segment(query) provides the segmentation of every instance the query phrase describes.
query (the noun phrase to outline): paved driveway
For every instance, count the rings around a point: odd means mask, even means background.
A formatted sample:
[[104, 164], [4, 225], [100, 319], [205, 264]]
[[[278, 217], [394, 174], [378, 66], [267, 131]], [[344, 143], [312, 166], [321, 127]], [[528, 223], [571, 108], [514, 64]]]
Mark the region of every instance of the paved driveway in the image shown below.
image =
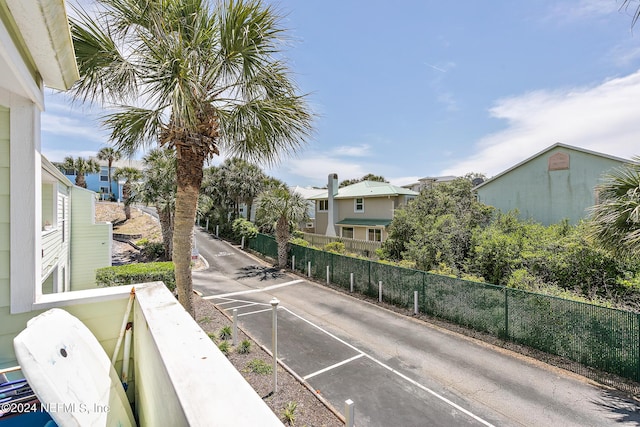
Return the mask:
[[237, 309], [241, 326], [267, 347], [271, 348], [271, 300], [274, 296], [281, 301], [278, 312], [279, 357], [342, 412], [346, 398], [356, 403], [356, 424], [362, 426], [450, 426], [454, 425], [577, 426], [640, 425], [637, 402], [615, 392], [600, 387], [583, 378], [541, 363], [388, 311], [269, 267], [224, 242], [198, 231], [198, 248], [210, 265], [209, 270], [194, 272], [194, 287], [227, 312]]

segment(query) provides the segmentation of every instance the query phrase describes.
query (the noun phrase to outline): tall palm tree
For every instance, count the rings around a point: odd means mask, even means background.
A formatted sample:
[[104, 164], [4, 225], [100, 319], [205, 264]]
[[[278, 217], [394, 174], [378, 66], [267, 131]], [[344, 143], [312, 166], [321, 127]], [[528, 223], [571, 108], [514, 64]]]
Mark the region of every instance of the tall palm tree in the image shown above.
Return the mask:
[[136, 168], [130, 167], [117, 168], [114, 174], [114, 179], [119, 180], [124, 178], [125, 182], [122, 189], [123, 193], [124, 212], [127, 220], [131, 219], [131, 211], [130, 206], [132, 201], [134, 200], [132, 196], [132, 190], [136, 182], [142, 178], [142, 172]]
[[142, 159], [146, 167], [142, 175], [142, 186], [138, 192], [141, 201], [145, 203], [154, 205], [158, 214], [165, 253], [165, 259], [169, 261], [172, 259], [173, 246], [172, 244], [173, 234], [176, 191], [176, 160], [174, 151], [167, 149], [153, 149]]
[[300, 194], [291, 192], [287, 187], [275, 187], [266, 191], [259, 196], [257, 202], [260, 215], [265, 220], [275, 224], [275, 235], [278, 248], [278, 264], [280, 268], [286, 267], [287, 263], [288, 247], [291, 231], [300, 221], [304, 221], [307, 217], [307, 210], [308, 206], [307, 202]]
[[100, 165], [92, 158], [87, 159], [80, 157], [75, 158], [71, 156], [67, 156], [61, 165], [64, 170], [72, 170], [76, 173], [75, 184], [76, 185], [83, 188], [87, 188], [85, 176], [87, 174], [98, 173], [100, 170]]
[[101, 161], [106, 161], [108, 165], [108, 172], [109, 188], [110, 198], [113, 194], [112, 183], [112, 170], [113, 162], [118, 161], [121, 157], [121, 153], [117, 150], [112, 147], [103, 147], [97, 152], [96, 158]]
[[[640, 163], [633, 163], [613, 170], [604, 176], [604, 182], [598, 188], [598, 197], [601, 201], [592, 208], [592, 215], [590, 219], [592, 234], [604, 247], [616, 253], [623, 254], [640, 254]], [[634, 161], [640, 161], [640, 158], [635, 158]]]
[[179, 299], [186, 310], [193, 315], [190, 261], [193, 229], [204, 161], [222, 151], [230, 157], [237, 156], [250, 160], [273, 163], [283, 154], [293, 153], [309, 136], [312, 116], [304, 98], [300, 95], [279, 52], [286, 34], [280, 24], [281, 18], [272, 6], [264, 5], [261, 0], [223, 0], [213, 5], [206, 0], [98, 0], [98, 6], [104, 10], [93, 19], [83, 9], [77, 10], [78, 18], [71, 19], [72, 34], [81, 77], [74, 91], [76, 98], [118, 106], [118, 111], [104, 116], [104, 124], [110, 131], [110, 140], [126, 155], [156, 141], [177, 151], [177, 192], [173, 241], [176, 282]]

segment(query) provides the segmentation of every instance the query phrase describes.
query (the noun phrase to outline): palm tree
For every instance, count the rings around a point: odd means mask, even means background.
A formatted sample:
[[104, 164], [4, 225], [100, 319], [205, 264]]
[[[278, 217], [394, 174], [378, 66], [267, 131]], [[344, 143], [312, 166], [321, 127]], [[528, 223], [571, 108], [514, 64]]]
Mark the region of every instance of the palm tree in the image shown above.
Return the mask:
[[132, 195], [133, 195], [132, 191], [134, 184], [142, 178], [142, 174], [140, 170], [132, 167], [124, 167], [116, 169], [114, 173], [114, 179], [119, 180], [124, 178], [125, 182], [122, 189], [123, 193], [124, 212], [127, 220], [131, 219], [131, 213], [130, 206], [134, 199], [133, 199]]
[[285, 40], [285, 33], [280, 24], [281, 19], [272, 6], [264, 5], [261, 0], [226, 0], [212, 5], [206, 0], [97, 0], [103, 10], [93, 19], [82, 9], [77, 10], [78, 19], [71, 19], [72, 34], [81, 77], [74, 90], [77, 99], [95, 101], [117, 107], [117, 111], [104, 116], [104, 123], [116, 148], [128, 155], [158, 140], [161, 145], [175, 149], [177, 157], [177, 187], [173, 245], [173, 256], [179, 300], [187, 311], [193, 315], [190, 261], [193, 229], [204, 162], [223, 151], [228, 155], [272, 164], [284, 154], [292, 154], [309, 137], [312, 117], [304, 97], [300, 96], [280, 53], [281, 42]]
[[[640, 164], [634, 163], [613, 170], [609, 173], [604, 175], [604, 182], [597, 189], [600, 202], [592, 208], [592, 214], [590, 223], [592, 227], [591, 235], [597, 239], [602, 246], [618, 254], [640, 254]], [[635, 158], [634, 161], [640, 161], [640, 158]]]
[[307, 220], [307, 210], [308, 206], [307, 202], [300, 194], [291, 192], [287, 187], [274, 187], [261, 194], [258, 198], [258, 209], [261, 217], [270, 222], [275, 224], [275, 235], [278, 248], [278, 264], [281, 269], [287, 266], [288, 244], [292, 229], [301, 221]]
[[173, 235], [176, 187], [176, 160], [174, 151], [166, 149], [153, 149], [142, 159], [146, 167], [143, 173], [141, 187], [138, 191], [141, 201], [145, 203], [154, 205], [158, 214], [165, 253], [165, 258], [168, 262], [172, 259], [173, 245], [172, 246]]
[[98, 152], [96, 158], [101, 161], [107, 161], [108, 165], [108, 171], [109, 189], [110, 197], [114, 196], [113, 195], [112, 182], [112, 176], [111, 169], [112, 171], [113, 162], [118, 161], [121, 157], [121, 153], [117, 150], [112, 147], [102, 147]]
[[87, 188], [85, 177], [86, 174], [97, 173], [100, 171], [100, 166], [93, 158], [86, 159], [82, 157], [73, 158], [72, 156], [67, 156], [64, 160], [60, 167], [66, 170], [72, 170], [76, 173], [75, 184], [76, 185], [83, 188]]

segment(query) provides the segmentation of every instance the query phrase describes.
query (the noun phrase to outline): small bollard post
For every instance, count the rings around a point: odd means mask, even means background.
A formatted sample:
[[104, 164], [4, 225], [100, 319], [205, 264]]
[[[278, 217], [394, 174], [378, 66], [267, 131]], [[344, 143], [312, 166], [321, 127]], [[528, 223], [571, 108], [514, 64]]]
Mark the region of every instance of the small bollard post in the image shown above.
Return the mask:
[[350, 273], [350, 292], [353, 293], [354, 289], [354, 274], [352, 273]]
[[329, 285], [330, 281], [330, 267], [328, 266], [326, 266], [326, 284]]
[[236, 346], [238, 341], [238, 316], [237, 309], [233, 309], [233, 328], [232, 332], [233, 346]]
[[418, 313], [418, 291], [414, 291], [414, 314], [417, 315]]
[[216, 225], [216, 237], [219, 237], [219, 225]]
[[382, 302], [382, 281], [379, 281], [379, 302]]
[[245, 237], [246, 236], [242, 236], [241, 241], [241, 249], [244, 249]]
[[200, 225], [201, 218], [199, 216], [197, 219], [197, 226], [201, 226]]
[[345, 427], [353, 427], [354, 425], [355, 407], [355, 403], [350, 399], [349, 399], [345, 401]]
[[307, 271], [307, 276], [310, 277], [311, 277], [311, 261], [308, 261], [307, 268], [308, 266]]
[[278, 299], [274, 297], [270, 302], [272, 309], [272, 341], [273, 363], [273, 390], [274, 394], [277, 393], [277, 308], [279, 303]]
[[292, 255], [292, 271], [295, 271], [295, 255]]
[[209, 232], [209, 218], [207, 218], [206, 223], [206, 231]]

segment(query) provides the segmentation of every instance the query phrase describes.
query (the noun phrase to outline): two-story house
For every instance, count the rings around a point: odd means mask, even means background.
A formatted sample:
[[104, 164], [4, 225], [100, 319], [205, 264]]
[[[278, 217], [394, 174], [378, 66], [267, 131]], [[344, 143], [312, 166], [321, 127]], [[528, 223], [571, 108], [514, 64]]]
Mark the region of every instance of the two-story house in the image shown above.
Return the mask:
[[344, 187], [338, 188], [338, 174], [329, 174], [328, 189], [308, 199], [315, 201], [315, 225], [316, 233], [353, 239], [381, 242], [387, 238], [386, 227], [391, 223], [396, 209], [407, 203], [420, 194], [412, 190], [387, 183], [374, 181], [364, 181]]

